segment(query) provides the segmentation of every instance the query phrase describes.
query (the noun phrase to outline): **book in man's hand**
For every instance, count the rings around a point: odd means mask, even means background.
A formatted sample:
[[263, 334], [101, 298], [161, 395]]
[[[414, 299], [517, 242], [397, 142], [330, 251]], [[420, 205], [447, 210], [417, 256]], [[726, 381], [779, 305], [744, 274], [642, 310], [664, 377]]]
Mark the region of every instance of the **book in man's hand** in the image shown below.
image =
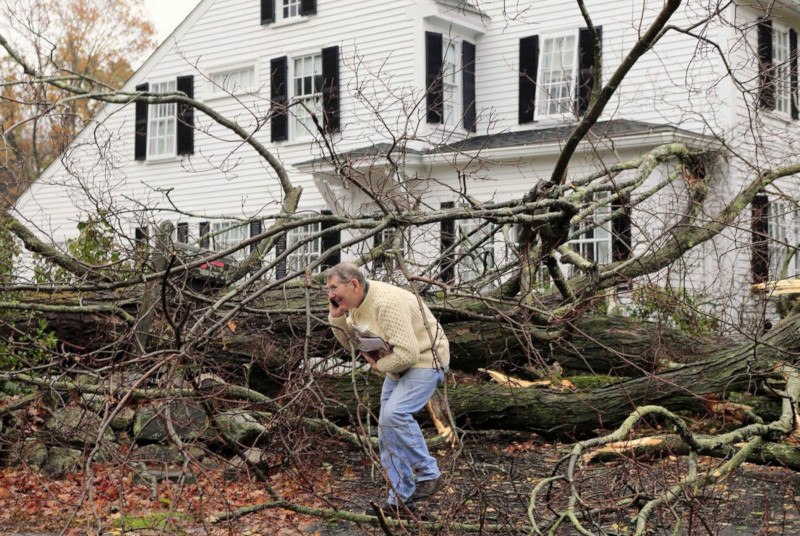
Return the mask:
[[392, 352], [392, 346], [382, 338], [378, 336], [373, 336], [357, 335], [358, 345], [358, 350], [374, 359], [378, 359]]

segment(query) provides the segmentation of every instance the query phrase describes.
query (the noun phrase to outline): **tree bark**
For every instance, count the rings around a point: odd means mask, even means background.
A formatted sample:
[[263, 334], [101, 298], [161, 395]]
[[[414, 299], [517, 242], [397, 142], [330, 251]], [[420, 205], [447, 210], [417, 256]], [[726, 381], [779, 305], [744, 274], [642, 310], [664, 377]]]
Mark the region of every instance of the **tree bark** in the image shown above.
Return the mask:
[[[537, 387], [513, 388], [492, 384], [461, 383], [448, 386], [447, 395], [451, 410], [458, 423], [466, 429], [486, 427], [529, 430], [548, 435], [569, 437], [589, 434], [599, 428], [608, 428], [619, 424], [639, 405], [659, 405], [671, 410], [700, 410], [710, 398], [724, 398], [730, 391], [752, 388], [769, 375], [773, 364], [787, 359], [800, 342], [800, 316], [795, 316], [782, 323], [762, 342], [745, 343], [731, 349], [720, 349], [704, 360], [600, 388], [577, 391], [562, 391]], [[344, 417], [356, 410], [351, 378], [326, 378], [321, 380], [329, 395], [344, 406], [332, 404], [326, 410], [326, 415]], [[359, 396], [360, 401], [370, 400], [373, 411], [377, 410], [380, 383], [373, 378], [365, 388], [369, 390], [368, 396]]]
[[459, 322], [444, 325], [452, 354], [451, 367], [473, 373], [479, 368], [496, 368], [502, 362], [512, 366], [541, 366], [543, 361], [558, 361], [563, 368], [601, 374], [617, 374], [621, 376], [638, 376], [656, 371], [675, 363], [682, 363], [706, 359], [724, 342], [712, 339], [694, 336], [650, 322], [639, 321], [621, 316], [603, 316], [591, 315], [568, 324], [567, 331], [571, 336], [547, 343], [535, 340], [526, 341], [524, 329], [506, 324], [479, 322]]

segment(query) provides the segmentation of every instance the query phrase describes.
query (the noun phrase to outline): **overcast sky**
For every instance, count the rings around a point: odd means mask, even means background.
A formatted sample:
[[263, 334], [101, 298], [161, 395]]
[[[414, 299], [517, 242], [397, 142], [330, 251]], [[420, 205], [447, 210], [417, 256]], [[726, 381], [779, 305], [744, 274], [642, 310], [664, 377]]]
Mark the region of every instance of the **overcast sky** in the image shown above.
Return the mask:
[[199, 2], [201, 0], [145, 0], [144, 3], [146, 8], [150, 11], [151, 19], [155, 25], [159, 43], [163, 42], [177, 26]]

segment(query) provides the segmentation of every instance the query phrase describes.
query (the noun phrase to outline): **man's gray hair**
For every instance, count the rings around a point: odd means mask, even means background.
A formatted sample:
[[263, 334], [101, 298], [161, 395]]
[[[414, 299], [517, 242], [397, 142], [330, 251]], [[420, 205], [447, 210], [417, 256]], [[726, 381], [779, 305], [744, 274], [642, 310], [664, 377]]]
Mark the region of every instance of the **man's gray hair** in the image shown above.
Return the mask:
[[364, 276], [358, 266], [350, 262], [341, 262], [328, 270], [325, 275], [325, 282], [329, 281], [334, 276], [338, 277], [342, 282], [346, 283], [352, 280], [356, 280], [362, 287], [366, 281]]

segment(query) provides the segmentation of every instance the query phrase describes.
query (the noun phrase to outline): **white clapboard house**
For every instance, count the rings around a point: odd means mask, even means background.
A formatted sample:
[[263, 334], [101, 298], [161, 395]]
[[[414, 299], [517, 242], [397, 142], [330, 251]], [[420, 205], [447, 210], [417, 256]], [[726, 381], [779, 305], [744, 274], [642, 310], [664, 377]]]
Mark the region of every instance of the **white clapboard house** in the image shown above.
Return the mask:
[[[294, 185], [303, 187], [299, 213], [367, 214], [376, 211], [380, 202], [408, 210], [460, 206], [466, 194], [481, 202], [518, 199], [541, 179], [548, 179], [559, 151], [577, 117], [584, 112], [596, 73], [592, 67], [594, 45], [575, 1], [510, 2], [502, 0], [203, 0], [125, 85], [124, 90], [181, 91], [206, 104], [262, 141], [284, 164]], [[708, 210], [734, 196], [757, 168], [776, 167], [800, 155], [796, 50], [800, 11], [796, 2], [775, 0], [768, 12], [756, 2], [734, 1], [715, 14], [716, 0], [692, 0], [681, 4], [670, 24], [690, 31], [671, 31], [633, 67], [569, 167], [570, 178], [638, 157], [665, 143], [678, 142], [710, 154], [697, 165], [697, 175], [714, 174]], [[17, 202], [18, 215], [58, 245], [77, 233], [76, 222], [93, 212], [110, 209], [131, 236], [170, 218], [177, 226], [175, 239], [217, 251], [260, 232], [265, 221], [278, 212], [283, 195], [274, 171], [242, 140], [201, 112], [171, 104], [132, 104], [107, 106]], [[759, 197], [740, 224], [677, 264], [668, 274], [687, 287], [748, 299], [751, 282], [776, 278], [789, 249], [763, 245], [757, 236], [768, 234], [776, 244], [793, 245], [800, 237], [795, 181], [789, 180]], [[674, 191], [575, 239], [572, 245], [587, 258], [602, 264], [669, 241], [661, 233], [682, 193], [681, 181], [674, 182]], [[608, 0], [587, 5], [602, 44], [604, 81], [611, 75], [663, 5], [662, 1]], [[420, 270], [426, 270], [425, 252], [438, 253], [453, 238], [480, 228], [480, 221], [437, 224], [397, 242]], [[502, 233], [438, 277], [469, 279], [504, 256], [513, 233]], [[306, 243], [277, 268], [278, 276], [303, 269], [330, 245], [352, 237], [329, 233]], [[291, 246], [324, 229], [317, 223], [293, 229], [279, 247]], [[346, 248], [341, 258], [362, 255], [373, 243]], [[275, 105], [292, 105], [288, 114], [269, 116]], [[650, 179], [654, 185], [673, 170], [665, 166]], [[790, 275], [800, 266], [791, 260]]]

